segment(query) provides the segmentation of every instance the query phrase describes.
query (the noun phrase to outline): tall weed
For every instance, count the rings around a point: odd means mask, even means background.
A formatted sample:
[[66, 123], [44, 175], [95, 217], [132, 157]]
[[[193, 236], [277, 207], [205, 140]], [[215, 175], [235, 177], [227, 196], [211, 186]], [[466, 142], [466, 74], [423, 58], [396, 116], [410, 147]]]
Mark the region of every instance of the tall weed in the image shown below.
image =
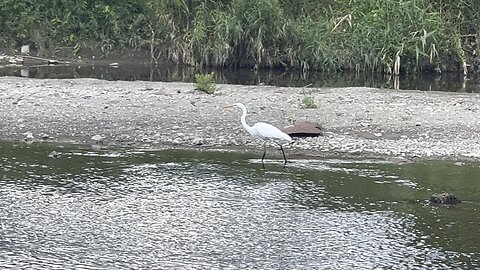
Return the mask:
[[78, 49], [87, 46], [95, 46], [107, 53], [112, 50], [126, 47], [136, 49], [147, 43], [151, 48], [151, 53], [173, 61], [200, 66], [217, 66], [291, 68], [305, 70], [314, 69], [327, 71], [342, 70], [353, 70], [367, 72], [395, 72], [395, 66], [403, 72], [414, 72], [440, 66], [454, 66], [465, 62], [469, 52], [466, 48], [470, 46], [465, 36], [480, 35], [480, 0], [445, 1], [417, 0], [402, 1], [394, 0], [327, 0], [323, 1], [309, 0], [161, 0], [89, 1], [85, 0], [45, 1], [32, 4], [30, 0], [5, 0], [0, 2], [0, 46], [10, 46], [32, 41], [39, 47], [71, 46]]

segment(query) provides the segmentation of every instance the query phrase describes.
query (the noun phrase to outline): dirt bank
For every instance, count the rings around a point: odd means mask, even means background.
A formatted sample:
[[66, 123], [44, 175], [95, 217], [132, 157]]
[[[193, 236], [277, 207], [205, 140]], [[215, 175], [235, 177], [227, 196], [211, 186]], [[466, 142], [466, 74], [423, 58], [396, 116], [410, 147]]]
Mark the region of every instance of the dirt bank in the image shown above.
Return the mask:
[[[37, 79], [2, 77], [0, 81], [0, 140], [21, 141], [28, 140], [93, 144], [93, 135], [101, 135], [105, 145], [164, 148], [173, 146], [203, 148], [260, 149], [259, 145], [242, 128], [239, 121], [240, 111], [223, 109], [224, 105], [234, 102], [243, 102], [249, 110], [247, 122], [265, 121], [280, 127], [305, 119], [321, 122], [326, 131], [325, 137], [300, 139], [287, 146], [286, 150], [289, 155], [305, 155], [318, 156], [338, 154], [403, 158], [448, 159], [465, 159], [480, 160], [480, 94], [408, 91], [362, 88], [285, 88], [262, 86], [219, 85], [216, 94], [210, 95], [195, 90], [192, 84], [184, 83], [105, 81], [93, 79]], [[314, 97], [317, 109], [301, 109], [300, 104], [305, 94]]]

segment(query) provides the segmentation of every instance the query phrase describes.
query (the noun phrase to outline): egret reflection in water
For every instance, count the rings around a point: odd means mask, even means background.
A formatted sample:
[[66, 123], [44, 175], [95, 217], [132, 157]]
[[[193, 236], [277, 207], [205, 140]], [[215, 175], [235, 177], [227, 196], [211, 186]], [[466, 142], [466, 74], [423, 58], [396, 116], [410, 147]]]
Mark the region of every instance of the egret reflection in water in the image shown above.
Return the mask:
[[[478, 265], [480, 236], [475, 231], [479, 223], [478, 204], [479, 187], [473, 176], [478, 174], [478, 165], [456, 166], [448, 163], [408, 164], [401, 165], [372, 160], [297, 160], [286, 168], [274, 166], [268, 171], [261, 170], [244, 155], [231, 153], [183, 151], [147, 151], [113, 150], [93, 151], [72, 146], [24, 145], [0, 144], [0, 165], [3, 172], [0, 188], [0, 266], [5, 269], [34, 269], [57, 268], [65, 269], [178, 268], [210, 269], [215, 268], [256, 269], [365, 269], [380, 268], [403, 269], [444, 269], [459, 268], [470, 269]], [[435, 189], [447, 188], [463, 196], [465, 203], [453, 209], [431, 208], [420, 203]], [[54, 150], [63, 154], [56, 159], [46, 157]], [[455, 175], [455, 184], [447, 180]]]

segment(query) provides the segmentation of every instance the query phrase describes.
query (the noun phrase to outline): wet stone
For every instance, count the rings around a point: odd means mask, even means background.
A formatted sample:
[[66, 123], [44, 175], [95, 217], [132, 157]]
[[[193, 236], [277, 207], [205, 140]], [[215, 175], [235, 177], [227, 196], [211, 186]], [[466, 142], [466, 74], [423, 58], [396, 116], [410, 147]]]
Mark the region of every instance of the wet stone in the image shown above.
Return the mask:
[[53, 158], [56, 159], [61, 157], [62, 155], [62, 153], [61, 152], [53, 151], [51, 152], [50, 152], [48, 156], [49, 158]]
[[26, 140], [29, 140], [34, 139], [33, 133], [29, 131], [27, 132], [22, 133], [22, 135], [24, 135]]
[[461, 200], [457, 198], [452, 194], [445, 192], [440, 194], [435, 194], [430, 197], [429, 202], [430, 204], [447, 205], [455, 205], [461, 203]]
[[42, 140], [47, 140], [51, 138], [51, 136], [45, 133], [40, 133], [39, 136]]
[[204, 142], [203, 138], [197, 137], [198, 138], [194, 138], [192, 141], [192, 144], [195, 145], [200, 145], [204, 144]]

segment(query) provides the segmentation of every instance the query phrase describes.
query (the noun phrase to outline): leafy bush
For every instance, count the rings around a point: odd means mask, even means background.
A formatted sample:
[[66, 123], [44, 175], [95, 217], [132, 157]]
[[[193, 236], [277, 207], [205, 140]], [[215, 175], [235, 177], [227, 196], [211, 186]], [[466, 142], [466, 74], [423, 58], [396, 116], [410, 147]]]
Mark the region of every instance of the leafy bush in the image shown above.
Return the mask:
[[216, 86], [214, 80], [214, 73], [212, 72], [213, 73], [200, 74], [196, 74], [195, 77], [195, 83], [196, 89], [203, 91], [209, 94], [213, 94], [216, 90]]

